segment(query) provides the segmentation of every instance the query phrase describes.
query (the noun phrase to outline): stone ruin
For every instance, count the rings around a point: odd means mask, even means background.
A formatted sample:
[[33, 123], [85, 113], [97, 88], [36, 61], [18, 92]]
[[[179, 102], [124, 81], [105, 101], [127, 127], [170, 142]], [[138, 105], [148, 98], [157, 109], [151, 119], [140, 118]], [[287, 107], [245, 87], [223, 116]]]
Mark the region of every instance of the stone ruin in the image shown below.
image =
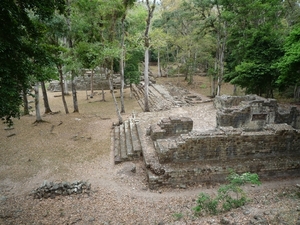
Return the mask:
[[291, 107], [291, 109], [287, 110], [279, 106], [278, 105], [276, 99], [266, 99], [255, 95], [237, 96], [230, 96], [224, 95], [222, 96], [217, 96], [215, 99], [214, 104], [217, 110], [217, 127], [226, 127], [231, 126], [234, 128], [243, 128], [243, 130], [256, 131], [263, 130], [266, 125], [271, 124], [280, 124], [285, 123], [291, 126], [296, 129], [300, 129], [300, 116], [299, 112], [296, 107]]
[[[263, 179], [271, 179], [290, 176], [299, 176], [300, 168], [300, 112], [294, 107], [287, 109], [279, 107], [275, 99], [267, 99], [252, 95], [247, 96], [221, 96], [215, 98], [214, 103], [217, 110], [217, 125], [215, 129], [206, 131], [193, 130], [193, 121], [186, 117], [174, 117], [164, 118], [156, 124], [151, 125], [146, 131], [139, 129], [140, 144], [144, 161], [146, 168], [149, 187], [153, 189], [163, 186], [180, 187], [202, 183], [217, 183], [224, 182], [230, 168], [239, 173], [249, 172], [256, 173]], [[117, 145], [115, 141], [115, 155], [117, 155]], [[126, 139], [124, 145], [131, 140]], [[121, 140], [115, 135], [115, 139]], [[120, 161], [129, 159], [124, 158]], [[130, 129], [126, 130], [130, 133]]]
[[[96, 90], [109, 90], [109, 83], [106, 74], [105, 70], [102, 68], [96, 68], [93, 75], [93, 89]], [[84, 70], [83, 75], [77, 76], [74, 78], [74, 82], [76, 86], [76, 90], [90, 90], [91, 84], [92, 71], [90, 70]], [[49, 83], [49, 85], [48, 90], [54, 92], [61, 92], [60, 82], [58, 80], [54, 80]], [[113, 88], [115, 89], [120, 88], [121, 81], [120, 78], [120, 74], [114, 74], [112, 75], [113, 79]], [[70, 77], [67, 76], [66, 83], [67, 81], [67, 87], [70, 91], [71, 89], [71, 81]]]
[[89, 195], [91, 191], [91, 185], [89, 182], [83, 181], [76, 181], [72, 183], [66, 182], [57, 183], [44, 181], [43, 185], [33, 191], [32, 191], [31, 195], [35, 198], [37, 199], [48, 198], [54, 198], [57, 196], [66, 196], [70, 195], [87, 194]]

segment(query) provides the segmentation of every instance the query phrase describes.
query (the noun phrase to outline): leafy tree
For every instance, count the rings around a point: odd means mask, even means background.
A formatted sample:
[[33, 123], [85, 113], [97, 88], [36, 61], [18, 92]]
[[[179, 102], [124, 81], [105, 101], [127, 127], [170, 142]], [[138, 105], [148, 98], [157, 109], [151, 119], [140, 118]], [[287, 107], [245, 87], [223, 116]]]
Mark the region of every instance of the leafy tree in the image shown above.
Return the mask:
[[277, 0], [255, 1], [250, 0], [240, 1], [229, 1], [222, 1], [224, 8], [223, 13], [228, 25], [228, 44], [226, 61], [227, 72], [225, 76], [225, 80], [242, 87], [246, 89], [246, 93], [254, 93], [260, 95], [264, 95], [268, 97], [273, 97], [273, 91], [276, 86], [275, 82], [279, 74], [272, 66], [282, 54], [281, 50], [282, 24], [281, 26], [282, 14], [282, 6], [281, 1]]
[[12, 117], [20, 117], [20, 106], [22, 102], [22, 99], [20, 95], [23, 89], [29, 86], [29, 77], [31, 74], [34, 67], [34, 63], [33, 59], [35, 55], [33, 40], [41, 35], [36, 28], [28, 16], [28, 12], [31, 11], [43, 20], [50, 17], [56, 9], [63, 10], [64, 2], [61, 0], [54, 0], [50, 1], [46, 0], [19, 1], [3, 0], [0, 4], [1, 8], [0, 21], [1, 25], [0, 30], [0, 88], [0, 118], [12, 125]]
[[147, 13], [145, 10], [144, 5], [140, 4], [136, 4], [128, 10], [128, 14], [126, 18], [126, 30], [127, 32], [125, 37], [125, 41], [126, 53], [125, 60], [124, 77], [126, 82], [130, 84], [130, 88], [132, 83], [137, 84], [140, 80], [141, 71], [140, 68], [140, 64], [144, 59], [143, 37], [143, 33], [145, 30], [146, 23], [145, 22], [145, 18], [147, 17]]
[[300, 27], [298, 23], [297, 25], [295, 25], [290, 33], [286, 39], [284, 46], [284, 53], [283, 57], [281, 57], [279, 61], [274, 67], [279, 69], [281, 73], [277, 80], [277, 84], [278, 84], [281, 90], [285, 90], [286, 88], [290, 86], [294, 86], [294, 97], [295, 99], [300, 97], [298, 91], [298, 87], [300, 83]]

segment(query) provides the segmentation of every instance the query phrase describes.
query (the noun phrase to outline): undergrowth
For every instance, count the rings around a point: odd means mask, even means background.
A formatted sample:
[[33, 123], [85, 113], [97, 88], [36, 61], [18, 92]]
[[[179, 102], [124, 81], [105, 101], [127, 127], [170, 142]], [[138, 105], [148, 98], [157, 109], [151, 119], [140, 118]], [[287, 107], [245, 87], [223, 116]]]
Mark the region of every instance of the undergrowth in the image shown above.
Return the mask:
[[231, 170], [227, 178], [228, 184], [222, 185], [218, 190], [217, 196], [213, 198], [209, 195], [205, 193], [200, 193], [200, 194], [197, 200], [197, 206], [193, 208], [197, 216], [201, 213], [206, 213], [210, 214], [215, 215], [221, 212], [231, 211], [229, 210], [243, 206], [248, 201], [245, 191], [240, 187], [248, 183], [260, 185], [260, 183], [258, 175], [254, 173], [244, 173], [240, 175]]

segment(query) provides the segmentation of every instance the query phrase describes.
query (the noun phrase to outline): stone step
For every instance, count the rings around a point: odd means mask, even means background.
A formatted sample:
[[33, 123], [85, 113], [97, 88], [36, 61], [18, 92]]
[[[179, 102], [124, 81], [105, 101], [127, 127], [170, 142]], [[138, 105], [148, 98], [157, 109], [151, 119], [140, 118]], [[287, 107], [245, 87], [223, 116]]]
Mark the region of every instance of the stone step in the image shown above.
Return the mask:
[[119, 126], [115, 126], [113, 130], [113, 141], [112, 139], [113, 143], [114, 157], [115, 164], [117, 164], [121, 162], [122, 161], [120, 157], [120, 128]]
[[135, 122], [132, 118], [130, 119], [129, 120], [129, 125], [131, 132], [131, 137], [133, 148], [133, 150], [138, 157], [141, 154], [142, 150], [137, 126], [139, 125]]
[[128, 158], [126, 147], [126, 142], [125, 133], [124, 124], [121, 124], [120, 127], [120, 157], [122, 161], [126, 161]]
[[129, 125], [129, 121], [125, 121], [124, 124], [124, 131], [125, 137], [126, 149], [127, 157], [130, 158], [134, 157], [134, 154], [132, 144], [131, 131]]
[[114, 134], [112, 140], [113, 144], [114, 156], [115, 164], [121, 163], [121, 162], [125, 161], [129, 161], [137, 159], [142, 155], [142, 146], [140, 142], [140, 135], [139, 126], [138, 126], [136, 121], [132, 118], [131, 119], [124, 121], [124, 123], [119, 126], [116, 126], [113, 131]]

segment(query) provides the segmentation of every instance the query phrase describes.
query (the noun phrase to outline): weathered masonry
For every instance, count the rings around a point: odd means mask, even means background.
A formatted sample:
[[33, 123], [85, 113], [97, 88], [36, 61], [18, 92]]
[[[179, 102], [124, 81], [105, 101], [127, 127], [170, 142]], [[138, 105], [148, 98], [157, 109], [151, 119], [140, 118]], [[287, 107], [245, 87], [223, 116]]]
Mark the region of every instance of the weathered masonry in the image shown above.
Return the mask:
[[156, 124], [152, 124], [148, 130], [140, 130], [142, 153], [147, 170], [147, 175], [150, 189], [162, 186], [174, 186], [191, 185], [199, 183], [212, 183], [224, 181], [229, 169], [232, 169], [239, 173], [246, 172], [256, 172], [263, 179], [300, 175], [300, 113], [296, 108], [284, 109], [279, 107], [275, 99], [266, 99], [253, 95], [242, 97], [226, 96], [216, 97], [214, 103], [217, 110], [217, 126], [214, 130], [204, 131], [193, 130], [193, 121], [187, 117], [174, 117], [164, 118]]

